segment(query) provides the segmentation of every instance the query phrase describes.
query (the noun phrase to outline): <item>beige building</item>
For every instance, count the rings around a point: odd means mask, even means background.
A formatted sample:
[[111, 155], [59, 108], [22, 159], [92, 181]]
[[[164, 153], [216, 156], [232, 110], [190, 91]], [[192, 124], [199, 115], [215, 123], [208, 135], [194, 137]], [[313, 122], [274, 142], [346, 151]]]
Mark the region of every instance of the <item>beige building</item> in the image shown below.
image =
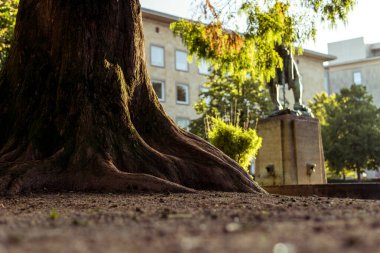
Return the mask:
[[[207, 81], [208, 67], [203, 61], [199, 65], [195, 59], [190, 63], [187, 61], [188, 57], [187, 50], [180, 38], [174, 36], [172, 32], [169, 28], [170, 23], [176, 21], [180, 18], [166, 14], [143, 8], [143, 20], [145, 41], [146, 59], [148, 68], [154, 88], [164, 108], [170, 117], [174, 120], [181, 126], [185, 128], [191, 120], [199, 117], [195, 112], [193, 106], [199, 99], [199, 94], [202, 89], [202, 84]], [[305, 50], [303, 55], [295, 57], [303, 80], [304, 88], [304, 103], [316, 93], [322, 91], [326, 91], [324, 84], [324, 71], [323, 62], [335, 59], [334, 57], [308, 50]], [[289, 101], [292, 105], [293, 97], [288, 93]]]
[[332, 61], [325, 67], [328, 81], [328, 90], [332, 93], [337, 93], [343, 88], [349, 88], [352, 84], [359, 85], [365, 85], [369, 93], [373, 95], [375, 104], [379, 107], [380, 105], [380, 43], [372, 44], [365, 44], [363, 37], [331, 43], [328, 44], [328, 53], [337, 56], [336, 60]]
[[[306, 105], [308, 101], [312, 99], [314, 95], [323, 91], [327, 92], [328, 88], [325, 76], [324, 63], [333, 60], [337, 58], [334, 56], [321, 53], [306, 49], [305, 48], [303, 54], [300, 56], [296, 56], [295, 58], [298, 65], [299, 71], [302, 77], [303, 91], [303, 101]], [[293, 98], [291, 97], [290, 101], [293, 101]]]

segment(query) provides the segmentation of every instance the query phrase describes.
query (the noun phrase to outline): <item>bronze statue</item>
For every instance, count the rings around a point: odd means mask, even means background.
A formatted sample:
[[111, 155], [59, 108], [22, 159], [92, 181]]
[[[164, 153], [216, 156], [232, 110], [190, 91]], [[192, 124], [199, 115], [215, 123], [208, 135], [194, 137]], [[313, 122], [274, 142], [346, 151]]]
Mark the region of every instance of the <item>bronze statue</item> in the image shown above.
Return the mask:
[[[268, 84], [269, 92], [273, 103], [275, 107], [273, 112], [272, 112], [271, 116], [283, 114], [292, 113], [298, 115], [308, 116], [313, 117], [313, 116], [309, 108], [302, 104], [302, 84], [301, 79], [296, 62], [294, 60], [292, 53], [285, 46], [281, 45], [277, 46], [276, 50], [279, 54], [283, 60], [283, 69], [277, 68], [276, 71], [276, 75]], [[284, 89], [287, 82], [288, 88], [292, 90], [294, 97], [295, 102], [294, 105], [294, 112], [282, 106], [279, 100], [280, 92], [280, 85], [283, 85]]]

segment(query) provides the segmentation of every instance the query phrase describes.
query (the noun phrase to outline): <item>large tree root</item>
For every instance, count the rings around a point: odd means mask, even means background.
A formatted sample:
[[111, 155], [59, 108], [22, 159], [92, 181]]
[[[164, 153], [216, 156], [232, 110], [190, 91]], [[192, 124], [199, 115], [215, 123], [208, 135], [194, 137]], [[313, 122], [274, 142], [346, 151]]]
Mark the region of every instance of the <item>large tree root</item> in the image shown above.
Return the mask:
[[[207, 142], [172, 125], [172, 127], [160, 129], [162, 135], [172, 138], [163, 138], [157, 134], [145, 136], [149, 144], [136, 132], [131, 142], [121, 133], [116, 143], [108, 143], [108, 152], [97, 151], [92, 147], [85, 144], [80, 145], [69, 153], [65, 152], [63, 148], [54, 154], [41, 160], [28, 161], [34, 156], [31, 148], [20, 146], [14, 150], [9, 150], [0, 155], [0, 194], [14, 194], [44, 191], [80, 191], [115, 192], [191, 192], [195, 190], [212, 190], [250, 192], [264, 192], [235, 162]], [[83, 143], [80, 139], [76, 142]], [[129, 147], [134, 147], [132, 152]]]
[[[194, 157], [193, 161], [184, 158], [167, 155], [155, 151], [142, 150], [143, 156], [134, 161], [130, 160], [129, 164], [137, 164], [137, 166], [147, 166], [144, 168], [136, 168], [131, 171], [142, 171], [140, 172], [125, 172], [128, 165], [121, 166], [122, 170], [117, 167], [110, 156], [105, 157], [89, 152], [89, 157], [78, 155], [68, 167], [62, 167], [63, 151], [59, 152], [47, 159], [41, 161], [0, 163], [0, 168], [3, 168], [0, 175], [0, 194], [16, 194], [34, 192], [80, 191], [111, 192], [194, 192], [194, 189], [251, 192], [264, 192], [237, 166], [232, 166], [233, 162], [228, 159], [218, 157], [198, 148], [198, 156]], [[183, 147], [190, 145], [189, 149], [193, 151], [197, 149], [191, 145], [183, 143]], [[211, 147], [206, 144], [207, 148], [216, 149]]]
[[194, 192], [194, 190], [188, 188], [169, 181], [145, 174], [129, 173], [118, 171], [113, 164], [104, 161], [99, 164], [97, 169], [98, 173], [94, 175], [89, 172], [70, 173], [66, 172], [59, 173], [51, 169], [54, 162], [39, 164], [27, 165], [29, 164], [18, 165], [16, 169], [13, 167], [13, 174], [0, 177], [0, 195], [13, 195], [22, 193], [39, 192], [77, 191], [94, 192], [185, 192]]

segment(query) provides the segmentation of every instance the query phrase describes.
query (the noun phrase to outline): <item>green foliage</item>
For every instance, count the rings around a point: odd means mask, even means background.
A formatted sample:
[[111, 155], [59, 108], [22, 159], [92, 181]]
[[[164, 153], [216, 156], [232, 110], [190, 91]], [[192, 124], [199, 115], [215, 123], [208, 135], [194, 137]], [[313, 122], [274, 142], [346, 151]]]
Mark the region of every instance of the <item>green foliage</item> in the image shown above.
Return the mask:
[[[230, 31], [226, 32], [220, 22], [213, 23], [209, 25], [205, 25], [199, 22], [190, 22], [185, 20], [181, 20], [172, 24], [171, 28], [176, 35], [181, 36], [184, 43], [188, 48], [190, 54], [198, 57], [207, 59], [215, 69], [236, 77], [245, 82], [247, 76], [255, 77], [258, 82], [269, 81], [270, 77], [274, 76], [276, 67], [282, 66], [282, 61], [280, 56], [274, 49], [275, 44], [281, 43], [286, 34], [287, 27], [286, 20], [280, 7], [275, 6], [266, 12], [262, 12], [256, 5], [252, 10], [255, 14], [254, 19], [255, 24], [249, 27], [251, 33], [244, 36]], [[244, 10], [249, 11], [247, 6]], [[285, 5], [281, 8], [286, 8]]]
[[18, 1], [20, 0], [4, 0], [0, 1], [0, 68], [1, 68], [8, 54], [8, 53], [13, 35], [16, 20]]
[[[214, 71], [205, 87], [209, 90], [201, 93], [201, 101], [194, 105], [197, 113], [204, 116], [191, 122], [190, 128], [192, 132], [204, 138], [204, 122], [207, 115], [228, 118], [232, 121], [238, 121], [240, 126], [254, 128], [257, 118], [270, 111], [273, 107], [264, 84], [275, 76], [276, 68], [283, 68], [283, 61], [276, 49], [280, 44], [294, 52], [296, 44], [300, 49], [303, 42], [315, 37], [316, 31], [316, 23], [320, 20], [329, 22], [334, 25], [337, 20], [346, 20], [348, 12], [353, 8], [355, 0], [294, 0], [256, 0], [232, 1], [192, 0], [198, 2], [206, 22], [191, 22], [187, 20], [181, 20], [170, 25], [174, 34], [181, 37], [191, 56], [195, 56], [199, 59], [206, 59]], [[230, 24], [238, 20], [237, 27], [231, 28]]]
[[339, 180], [339, 182], [342, 178], [343, 180], [350, 179], [350, 180], [356, 177], [356, 172], [351, 170], [345, 169], [345, 168], [337, 170], [331, 169], [327, 160], [325, 160], [325, 171], [327, 179], [328, 180]]
[[372, 97], [366, 91], [365, 87], [352, 85], [350, 89], [342, 89], [340, 93], [330, 97], [325, 94], [321, 94], [314, 97], [314, 101], [309, 105], [315, 115], [319, 118], [321, 123], [324, 146], [325, 157], [331, 170], [338, 174], [345, 174], [345, 170], [356, 171], [358, 179], [360, 180], [360, 175], [365, 169], [376, 170], [380, 167], [380, 110], [373, 104]]
[[220, 70], [214, 70], [208, 78], [208, 82], [204, 84], [204, 89], [200, 95], [200, 101], [195, 104], [196, 113], [203, 116], [202, 117], [191, 122], [190, 127], [191, 132], [205, 138], [205, 125], [204, 123], [207, 116], [220, 117], [220, 118], [229, 119], [229, 121], [246, 129], [256, 127], [257, 119], [269, 114], [272, 109], [272, 103], [270, 99], [269, 94], [265, 86], [255, 82], [251, 78], [243, 82], [235, 76], [230, 76], [225, 74]]
[[[204, 17], [208, 24], [183, 20], [174, 23], [170, 26], [176, 36], [180, 36], [187, 47], [191, 55], [207, 59], [216, 69], [245, 81], [249, 74], [257, 82], [269, 81], [275, 75], [275, 68], [282, 68], [283, 64], [281, 57], [275, 49], [277, 45], [282, 44], [294, 52], [294, 45], [301, 46], [304, 42], [316, 36], [316, 24], [321, 21], [326, 21], [333, 25], [339, 20], [345, 21], [349, 12], [355, 4], [355, 0], [257, 0], [229, 1], [193, 0], [199, 3]], [[230, 23], [236, 23], [236, 27], [231, 27]]]
[[336, 98], [336, 94], [332, 94], [330, 97], [326, 92], [322, 92], [318, 94], [316, 94], [313, 98], [313, 102], [308, 103], [310, 107], [309, 107], [312, 111], [315, 117], [319, 119], [321, 126], [325, 126], [329, 123], [326, 122], [328, 115], [332, 114], [332, 110], [334, 110], [339, 107]]
[[218, 118], [211, 118], [211, 125], [210, 129], [208, 133], [208, 137], [211, 143], [237, 162], [245, 169], [249, 172], [248, 167], [252, 158], [256, 155], [258, 151], [261, 146], [262, 140], [257, 134], [255, 130], [251, 129], [245, 130], [239, 126], [235, 126], [230, 123], [225, 123], [222, 119]]

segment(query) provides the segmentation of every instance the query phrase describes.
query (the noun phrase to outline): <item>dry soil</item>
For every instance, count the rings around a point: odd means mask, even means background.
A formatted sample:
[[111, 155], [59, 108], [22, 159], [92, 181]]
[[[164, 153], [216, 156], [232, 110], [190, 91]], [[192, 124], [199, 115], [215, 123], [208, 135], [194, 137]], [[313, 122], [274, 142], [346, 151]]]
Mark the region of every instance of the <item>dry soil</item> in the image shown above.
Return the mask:
[[163, 253], [192, 252], [196, 253], [209, 252], [270, 252], [278, 253], [347, 252], [380, 252], [380, 201], [309, 197], [266, 196], [253, 194], [231, 193], [199, 192], [195, 194], [83, 194], [72, 193], [51, 195], [34, 195], [4, 198], [0, 198], [0, 253], [32, 252], [41, 253], [87, 253], [146, 252]]

